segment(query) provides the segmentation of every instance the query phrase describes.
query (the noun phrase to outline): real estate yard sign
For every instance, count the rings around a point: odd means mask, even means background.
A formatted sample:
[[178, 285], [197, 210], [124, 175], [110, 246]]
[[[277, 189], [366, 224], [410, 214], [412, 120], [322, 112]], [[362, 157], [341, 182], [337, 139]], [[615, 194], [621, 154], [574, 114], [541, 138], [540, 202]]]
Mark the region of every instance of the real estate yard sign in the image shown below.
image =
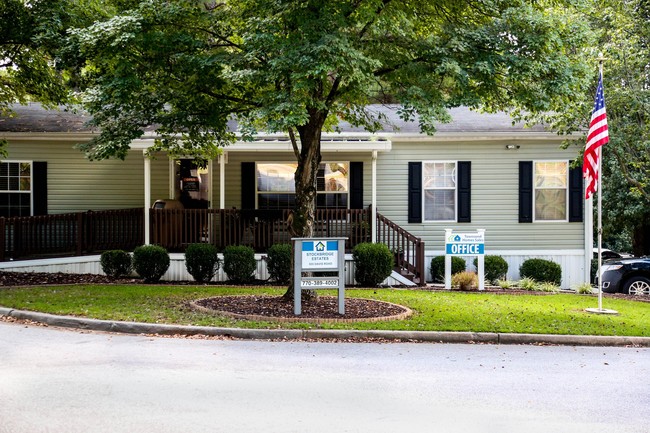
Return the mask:
[[344, 270], [345, 256], [345, 238], [292, 238], [294, 245], [294, 315], [301, 315], [301, 291], [313, 289], [338, 289], [339, 314], [345, 315], [345, 305], [344, 301], [345, 291], [345, 274]]
[[451, 289], [451, 256], [477, 256], [477, 266], [479, 285], [479, 290], [484, 290], [484, 275], [485, 233], [485, 229], [479, 229], [475, 232], [471, 233], [463, 233], [455, 232], [451, 229], [445, 229], [445, 289]]

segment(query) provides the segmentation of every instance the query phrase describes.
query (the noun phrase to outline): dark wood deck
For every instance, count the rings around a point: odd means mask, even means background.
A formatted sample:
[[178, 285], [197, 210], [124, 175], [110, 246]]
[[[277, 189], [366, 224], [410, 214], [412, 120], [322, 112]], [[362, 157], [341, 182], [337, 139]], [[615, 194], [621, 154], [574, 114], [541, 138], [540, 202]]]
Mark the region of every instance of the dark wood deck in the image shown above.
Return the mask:
[[[230, 245], [246, 245], [252, 247], [256, 252], [263, 253], [273, 244], [290, 242], [289, 222], [290, 212], [286, 210], [271, 211], [228, 209], [139, 209], [132, 209], [83, 212], [30, 217], [0, 218], [0, 257], [0, 261], [50, 257], [94, 254], [113, 249], [131, 250], [144, 243], [144, 211], [150, 212], [150, 243], [162, 246], [171, 252], [183, 252], [187, 246], [193, 243], [210, 243], [222, 249]], [[417, 282], [425, 282], [424, 243], [420, 240], [378, 213], [376, 221], [372, 225], [370, 208], [358, 210], [351, 209], [331, 210], [323, 209], [317, 210], [314, 231], [314, 237], [346, 237], [346, 251], [350, 252], [359, 243], [371, 241], [372, 229], [377, 230], [377, 242], [386, 244], [395, 253], [396, 267], [405, 275]]]

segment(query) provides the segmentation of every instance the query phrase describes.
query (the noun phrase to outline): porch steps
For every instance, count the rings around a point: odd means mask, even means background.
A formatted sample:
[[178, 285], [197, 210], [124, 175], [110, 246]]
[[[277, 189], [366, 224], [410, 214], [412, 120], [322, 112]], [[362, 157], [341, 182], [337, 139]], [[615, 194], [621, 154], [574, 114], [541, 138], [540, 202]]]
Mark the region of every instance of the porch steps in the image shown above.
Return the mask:
[[391, 277], [395, 280], [400, 284], [406, 286], [417, 286], [418, 281], [416, 281], [415, 275], [405, 270], [396, 267], [391, 273]]

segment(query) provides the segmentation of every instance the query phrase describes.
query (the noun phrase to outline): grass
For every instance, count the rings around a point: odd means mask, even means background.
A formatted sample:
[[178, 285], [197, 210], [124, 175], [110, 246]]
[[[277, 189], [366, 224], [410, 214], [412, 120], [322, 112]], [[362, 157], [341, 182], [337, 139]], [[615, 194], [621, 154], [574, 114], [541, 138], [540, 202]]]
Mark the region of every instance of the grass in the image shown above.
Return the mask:
[[[54, 286], [30, 288], [0, 288], [0, 305], [11, 308], [108, 320], [227, 327], [258, 328], [304, 328], [448, 331], [593, 335], [650, 336], [650, 304], [620, 299], [605, 299], [605, 308], [618, 310], [620, 315], [616, 316], [588, 314], [583, 309], [598, 306], [596, 297], [571, 294], [516, 295], [470, 292], [437, 292], [389, 289], [366, 290], [352, 289], [346, 290], [346, 296], [381, 300], [407, 306], [416, 313], [406, 320], [398, 321], [316, 324], [245, 321], [219, 317], [190, 310], [185, 304], [191, 300], [219, 295], [256, 294], [281, 295], [285, 288], [236, 288], [217, 286], [112, 285], [79, 285], [75, 286]], [[318, 292], [324, 295], [334, 295], [334, 292]]]

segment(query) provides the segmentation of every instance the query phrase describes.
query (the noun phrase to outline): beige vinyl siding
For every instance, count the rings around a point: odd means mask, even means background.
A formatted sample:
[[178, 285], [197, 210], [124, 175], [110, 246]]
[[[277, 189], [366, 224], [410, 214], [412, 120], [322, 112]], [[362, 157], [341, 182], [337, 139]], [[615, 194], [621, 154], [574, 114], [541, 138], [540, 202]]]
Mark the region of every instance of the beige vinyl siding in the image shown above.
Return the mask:
[[[158, 199], [171, 199], [174, 197], [170, 197], [170, 162], [166, 153], [157, 153], [151, 161], [151, 203], [149, 207]], [[142, 201], [144, 198], [144, 188], [142, 194]], [[142, 162], [143, 165], [142, 170], [144, 170], [144, 162]]]
[[143, 207], [144, 187], [144, 167], [142, 151], [131, 151], [125, 160], [88, 161], [82, 152], [74, 148], [76, 141], [49, 141], [35, 140], [15, 141], [9, 140], [7, 160], [47, 161], [48, 176], [48, 214], [94, 210]]
[[[405, 142], [393, 141], [392, 151], [387, 154], [380, 154], [378, 160], [378, 211], [425, 241], [427, 250], [444, 250], [444, 229], [449, 228], [459, 231], [473, 231], [479, 228], [486, 229], [486, 250], [551, 250], [584, 248], [584, 225], [580, 223], [557, 222], [541, 223], [518, 223], [519, 195], [519, 161], [558, 160], [573, 160], [577, 155], [576, 148], [560, 149], [560, 140], [519, 141], [520, 149], [505, 150], [506, 141], [466, 142], [432, 142]], [[471, 161], [471, 223], [427, 222], [412, 224], [407, 223], [407, 195], [408, 161], [438, 161]]]

